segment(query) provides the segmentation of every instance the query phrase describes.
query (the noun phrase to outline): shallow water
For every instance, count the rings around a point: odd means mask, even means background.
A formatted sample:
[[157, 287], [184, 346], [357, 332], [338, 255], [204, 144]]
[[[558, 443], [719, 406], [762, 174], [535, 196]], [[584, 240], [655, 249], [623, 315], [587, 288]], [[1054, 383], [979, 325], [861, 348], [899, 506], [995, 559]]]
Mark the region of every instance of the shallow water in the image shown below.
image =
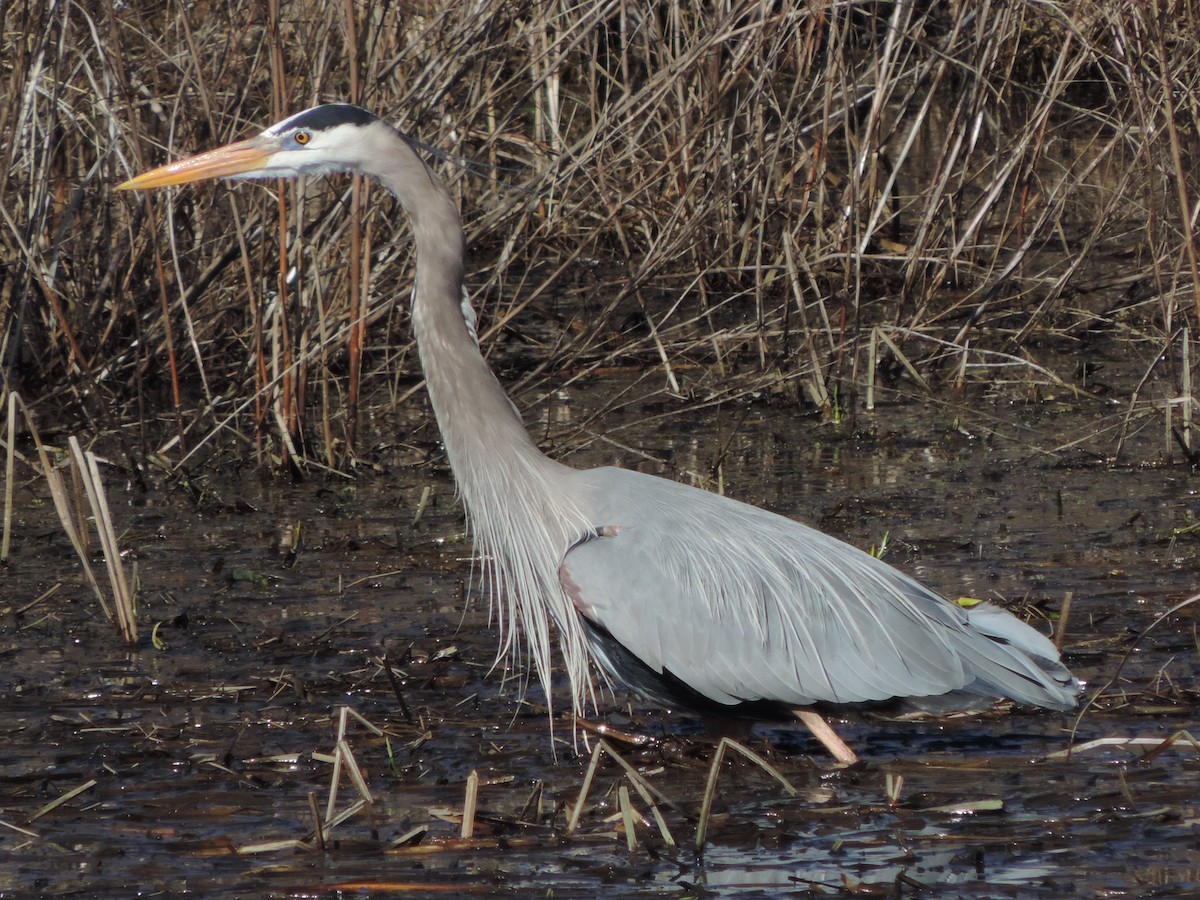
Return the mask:
[[[566, 805], [574, 802], [587, 769], [561, 719], [551, 740], [542, 696], [491, 666], [498, 637], [470, 595], [470, 554], [444, 469], [417, 465], [424, 448], [380, 443], [374, 453], [381, 469], [353, 480], [264, 481], [237, 463], [195, 473], [188, 487], [163, 479], [144, 495], [115, 480], [108, 486], [116, 522], [140, 576], [142, 645], [127, 651], [104, 621], [38, 482], [21, 483], [13, 563], [4, 574], [0, 726], [10, 735], [0, 770], [0, 892], [10, 895], [121, 897], [164, 892], [212, 896], [310, 896], [373, 885], [381, 892], [594, 896], [776, 896], [783, 890], [822, 895], [872, 887], [888, 893], [980, 897], [1124, 894], [1172, 896], [1200, 890], [1200, 754], [1185, 741], [1142, 762], [1146, 748], [1099, 747], [1052, 759], [1070, 745], [1107, 737], [1163, 738], [1194, 725], [1197, 646], [1194, 610], [1187, 609], [1145, 637], [1092, 709], [1080, 718], [1030, 710], [914, 722], [856, 720], [838, 724], [865, 764], [838, 772], [797, 728], [761, 726], [749, 743], [796, 785], [797, 798], [739, 757], [725, 761], [704, 858], [690, 850], [712, 750], [696, 723], [614, 697], [609, 720], [616, 728], [654, 738], [644, 746], [616, 745], [672, 803], [661, 814], [682, 849], [668, 848], [635, 791], [639, 847], [631, 854], [613, 820], [620, 770], [602, 766], [576, 836], [565, 836]], [[601, 381], [557, 395], [552, 411], [559, 454], [582, 466], [629, 459], [612, 441], [649, 453], [638, 465], [674, 477], [719, 479], [727, 493], [809, 521], [864, 548], [888, 539], [887, 559], [948, 594], [996, 598], [1025, 615], [1053, 616], [1072, 593], [1065, 658], [1093, 693], [1114, 677], [1136, 634], [1196, 588], [1197, 538], [1171, 531], [1190, 524], [1196, 511], [1195, 478], [1185, 467], [1162, 465], [1161, 428], [1134, 432], [1120, 466], [1096, 461], [1122, 409], [1072, 398], [1018, 404], [982, 392], [963, 405], [929, 404], [897, 396], [838, 425], [762, 402], [674, 415], [652, 426], [622, 427], [671, 406], [661, 397], [634, 400], [604, 418], [604, 434], [574, 433], [568, 426], [616, 392]], [[345, 743], [365, 774], [374, 802], [334, 828], [325, 850], [271, 845], [313, 837], [311, 793], [324, 816], [340, 710], [353, 709], [385, 734], [350, 721]], [[467, 777], [474, 769], [482, 779], [476, 838], [456, 839]], [[416, 410], [385, 420], [418, 442], [431, 434]], [[393, 662], [410, 721], [379, 662], [382, 648]], [[343, 776], [336, 807], [345, 809], [357, 796]], [[888, 802], [888, 777], [903, 776], [897, 802]], [[414, 526], [414, 512], [426, 487], [433, 500]], [[37, 816], [48, 803], [80, 787], [79, 794]]]

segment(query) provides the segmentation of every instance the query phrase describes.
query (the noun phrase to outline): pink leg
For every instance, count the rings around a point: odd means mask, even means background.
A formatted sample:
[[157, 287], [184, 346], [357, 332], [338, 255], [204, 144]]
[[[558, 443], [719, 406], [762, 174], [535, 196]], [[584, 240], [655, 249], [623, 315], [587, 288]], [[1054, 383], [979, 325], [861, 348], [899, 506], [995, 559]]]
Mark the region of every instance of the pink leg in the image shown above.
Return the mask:
[[841, 764], [851, 765], [857, 763], [860, 759], [849, 746], [840, 738], [829, 724], [817, 713], [810, 709], [804, 708], [799, 708], [792, 710], [796, 716]]

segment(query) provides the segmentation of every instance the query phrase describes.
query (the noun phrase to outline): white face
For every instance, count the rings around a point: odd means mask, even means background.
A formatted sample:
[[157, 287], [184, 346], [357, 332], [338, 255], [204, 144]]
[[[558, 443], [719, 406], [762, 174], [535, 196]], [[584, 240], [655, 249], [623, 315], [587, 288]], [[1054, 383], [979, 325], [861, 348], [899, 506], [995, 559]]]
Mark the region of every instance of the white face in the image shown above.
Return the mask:
[[271, 146], [271, 151], [260, 169], [236, 177], [246, 178], [267, 177], [274, 175], [318, 175], [357, 170], [359, 166], [357, 149], [362, 140], [363, 126], [352, 124], [340, 124], [320, 129], [291, 124], [299, 115], [265, 130], [258, 139]]

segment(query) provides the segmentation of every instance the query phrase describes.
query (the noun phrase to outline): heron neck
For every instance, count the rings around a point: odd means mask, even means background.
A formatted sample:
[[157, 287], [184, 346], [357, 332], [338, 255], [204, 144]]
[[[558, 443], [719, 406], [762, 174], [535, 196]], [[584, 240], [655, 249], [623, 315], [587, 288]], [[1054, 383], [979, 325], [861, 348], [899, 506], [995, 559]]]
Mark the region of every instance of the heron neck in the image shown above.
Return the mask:
[[495, 603], [499, 604], [503, 648], [520, 657], [516, 635], [521, 634], [549, 699], [551, 663], [549, 618], [555, 622], [577, 713], [591, 690], [587, 637], [557, 576], [564, 553], [593, 528], [584, 498], [571, 488], [574, 471], [542, 455], [482, 355], [473, 330], [464, 318], [464, 237], [458, 211], [447, 191], [414, 153], [400, 153], [379, 179], [397, 195], [410, 217], [416, 248], [416, 273], [411, 314], [429, 395]]
[[416, 245], [416, 269], [412, 307], [413, 326], [430, 399], [452, 467], [463, 491], [469, 491], [470, 464], [479, 464], [479, 456], [496, 459], [515, 453], [549, 462], [536, 447], [518, 415], [480, 351], [473, 329], [467, 325], [463, 276], [464, 236], [451, 200], [444, 198], [448, 210], [441, 216], [433, 216], [428, 205], [413, 220]]
[[483, 471], [494, 477], [489, 460], [522, 457], [531, 466], [557, 466], [540, 453], [480, 352], [475, 335], [465, 319], [464, 270], [465, 240], [458, 209], [446, 188], [426, 165], [410, 139], [389, 127], [380, 127], [363, 130], [360, 171], [373, 177], [398, 198], [411, 223], [416, 251], [416, 271], [412, 302], [412, 320], [430, 399], [453, 471], [471, 511], [472, 476]]

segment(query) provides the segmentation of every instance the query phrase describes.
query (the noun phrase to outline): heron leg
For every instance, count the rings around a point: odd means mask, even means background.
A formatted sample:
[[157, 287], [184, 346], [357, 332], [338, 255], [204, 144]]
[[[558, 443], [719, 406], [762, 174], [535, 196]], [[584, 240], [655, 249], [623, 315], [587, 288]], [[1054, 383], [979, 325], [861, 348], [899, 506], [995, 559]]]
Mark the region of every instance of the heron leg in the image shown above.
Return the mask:
[[798, 708], [793, 710], [794, 714], [841, 764], [852, 765], [859, 761], [859, 757], [836, 733], [824, 718], [813, 710], [805, 708]]

